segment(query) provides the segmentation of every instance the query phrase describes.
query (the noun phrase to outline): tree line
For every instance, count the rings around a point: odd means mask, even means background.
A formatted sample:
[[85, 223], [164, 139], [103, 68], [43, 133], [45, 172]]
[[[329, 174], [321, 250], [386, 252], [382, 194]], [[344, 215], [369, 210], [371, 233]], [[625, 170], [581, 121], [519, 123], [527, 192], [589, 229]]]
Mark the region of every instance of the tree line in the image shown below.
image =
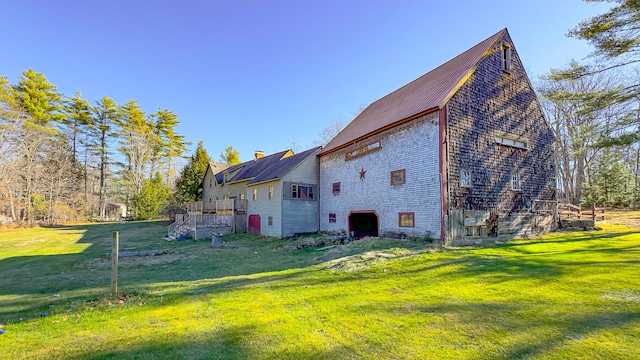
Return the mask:
[[[30, 69], [19, 75], [17, 84], [11, 84], [6, 77], [0, 76], [0, 216], [10, 217], [17, 223], [26, 225], [104, 218], [109, 216], [109, 203], [120, 202], [126, 204], [132, 219], [149, 219], [171, 210], [180, 211], [187, 202], [200, 200], [201, 192], [198, 186], [211, 159], [201, 141], [184, 165], [185, 153], [189, 144], [176, 130], [179, 120], [175, 112], [165, 109], [149, 114], [133, 99], [121, 104], [106, 96], [90, 104], [79, 92], [66, 97], [40, 73]], [[575, 204], [603, 204], [636, 208], [639, 204], [640, 150], [640, 33], [640, 7], [635, 0], [584, 0], [588, 2], [609, 2], [614, 5], [605, 13], [583, 21], [566, 35], [591, 42], [596, 51], [583, 63], [572, 61], [565, 68], [553, 69], [538, 82], [536, 89], [556, 137], [557, 180], [560, 198]], [[238, 152], [229, 147], [219, 156], [223, 162], [239, 163]], [[325, 143], [343, 127], [337, 122], [319, 134]]]
[[0, 215], [9, 216], [19, 224], [52, 223], [80, 220], [90, 217], [98, 219], [107, 217], [109, 203], [126, 203], [131, 218], [142, 219], [157, 216], [162, 207], [166, 206], [172, 194], [171, 186], [189, 144], [176, 130], [179, 120], [174, 112], [163, 108], [152, 114], [145, 113], [135, 99], [121, 104], [106, 96], [92, 103], [83, 98], [79, 91], [72, 96], [65, 96], [40, 73], [30, 69], [19, 75], [17, 84], [11, 84], [6, 77], [0, 77]]
[[613, 4], [609, 11], [583, 21], [568, 32], [568, 36], [588, 41], [596, 49], [583, 64], [572, 60], [565, 68], [552, 69], [549, 74], [542, 77], [537, 89], [541, 97], [543, 107], [556, 135], [556, 158], [558, 182], [560, 197], [573, 204], [590, 204], [594, 203], [636, 208], [638, 205], [640, 150], [640, 70], [637, 65], [640, 61], [640, 5], [635, 0], [584, 0], [588, 2], [608, 2]]

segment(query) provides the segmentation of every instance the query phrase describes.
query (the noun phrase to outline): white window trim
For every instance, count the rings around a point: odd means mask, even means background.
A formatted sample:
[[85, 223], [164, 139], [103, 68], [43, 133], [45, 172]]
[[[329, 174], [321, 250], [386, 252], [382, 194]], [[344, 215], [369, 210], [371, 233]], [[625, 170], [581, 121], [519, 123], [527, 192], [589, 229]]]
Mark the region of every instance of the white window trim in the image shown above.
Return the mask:
[[503, 145], [522, 149], [527, 150], [529, 149], [528, 145], [528, 141], [526, 139], [515, 136], [509, 135], [496, 135], [495, 138], [496, 143]]
[[[467, 188], [471, 188], [473, 183], [471, 171], [465, 169], [461, 169], [460, 172], [460, 187]], [[467, 176], [463, 176], [466, 172]]]
[[513, 171], [510, 176], [511, 188], [514, 191], [521, 191], [522, 189], [521, 184], [521, 180], [519, 172], [515, 171]]

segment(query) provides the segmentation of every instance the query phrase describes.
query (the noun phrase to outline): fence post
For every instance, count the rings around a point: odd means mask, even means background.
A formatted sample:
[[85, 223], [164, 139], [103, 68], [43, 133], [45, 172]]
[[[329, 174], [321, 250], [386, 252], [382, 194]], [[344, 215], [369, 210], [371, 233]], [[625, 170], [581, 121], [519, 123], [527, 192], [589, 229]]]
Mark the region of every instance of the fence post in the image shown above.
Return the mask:
[[579, 203], [578, 208], [578, 212], [577, 217], [578, 215], [578, 220], [580, 220], [582, 215], [581, 203], [580, 205]]
[[592, 220], [594, 221], [594, 225], [596, 221], [596, 210], [595, 203], [593, 203], [592, 206]]
[[117, 287], [118, 267], [119, 245], [119, 232], [115, 231], [117, 232], [113, 232], [112, 250], [112, 254], [111, 285], [111, 295], [117, 295]]

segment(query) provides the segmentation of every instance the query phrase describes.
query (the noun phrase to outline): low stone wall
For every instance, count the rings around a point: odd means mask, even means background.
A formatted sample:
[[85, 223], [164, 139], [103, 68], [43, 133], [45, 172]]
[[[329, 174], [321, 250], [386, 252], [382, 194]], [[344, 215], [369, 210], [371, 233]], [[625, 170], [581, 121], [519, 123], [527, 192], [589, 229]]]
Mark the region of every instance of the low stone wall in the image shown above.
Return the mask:
[[558, 230], [563, 231], [586, 231], [598, 229], [595, 225], [595, 221], [591, 219], [579, 219], [581, 220], [573, 219], [560, 219], [559, 226]]

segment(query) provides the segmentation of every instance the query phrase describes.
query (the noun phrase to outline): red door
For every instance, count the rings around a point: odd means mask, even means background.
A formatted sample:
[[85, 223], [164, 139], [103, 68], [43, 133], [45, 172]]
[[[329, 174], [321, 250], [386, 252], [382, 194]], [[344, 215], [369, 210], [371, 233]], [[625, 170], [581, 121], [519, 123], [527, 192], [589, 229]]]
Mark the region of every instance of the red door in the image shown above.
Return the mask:
[[248, 232], [251, 234], [256, 235], [260, 235], [261, 228], [260, 223], [260, 215], [255, 214], [253, 215], [249, 215], [248, 224]]

